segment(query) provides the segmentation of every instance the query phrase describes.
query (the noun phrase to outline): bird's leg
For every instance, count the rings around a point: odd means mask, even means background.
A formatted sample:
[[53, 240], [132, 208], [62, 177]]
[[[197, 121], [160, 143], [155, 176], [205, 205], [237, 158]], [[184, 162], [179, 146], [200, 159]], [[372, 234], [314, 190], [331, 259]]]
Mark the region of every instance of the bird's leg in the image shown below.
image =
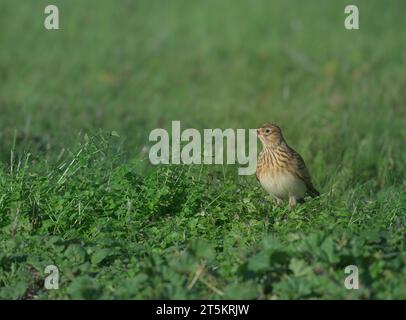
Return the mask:
[[272, 196], [270, 196], [271, 201], [277, 206], [281, 206], [282, 204], [282, 200], [276, 197]]
[[297, 202], [296, 197], [292, 196], [290, 196], [289, 199], [289, 207], [292, 208], [296, 206]]

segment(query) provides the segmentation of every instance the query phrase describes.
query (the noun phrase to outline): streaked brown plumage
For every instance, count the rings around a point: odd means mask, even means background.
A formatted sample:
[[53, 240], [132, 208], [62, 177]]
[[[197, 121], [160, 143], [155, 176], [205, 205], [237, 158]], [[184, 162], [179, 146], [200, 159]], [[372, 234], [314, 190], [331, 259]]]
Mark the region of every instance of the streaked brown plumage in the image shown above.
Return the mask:
[[286, 143], [283, 137], [281, 129], [275, 124], [266, 123], [261, 128], [257, 129], [258, 136], [262, 144], [263, 148], [258, 158], [256, 174], [257, 178], [266, 191], [274, 198], [278, 205], [284, 200], [289, 200], [289, 206], [295, 206], [298, 201], [302, 201], [306, 194], [315, 197], [320, 194], [314, 187], [304, 161], [302, 157]]

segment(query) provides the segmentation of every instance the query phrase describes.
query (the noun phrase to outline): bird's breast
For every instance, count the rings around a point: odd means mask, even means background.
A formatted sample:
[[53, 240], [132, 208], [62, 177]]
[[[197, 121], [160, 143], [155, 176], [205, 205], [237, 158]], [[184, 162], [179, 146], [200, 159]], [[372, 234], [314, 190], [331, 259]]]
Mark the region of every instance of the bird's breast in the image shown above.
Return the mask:
[[268, 170], [261, 173], [258, 178], [262, 186], [268, 193], [281, 199], [288, 199], [291, 195], [299, 199], [304, 197], [306, 192], [306, 187], [303, 181], [288, 171], [278, 171]]

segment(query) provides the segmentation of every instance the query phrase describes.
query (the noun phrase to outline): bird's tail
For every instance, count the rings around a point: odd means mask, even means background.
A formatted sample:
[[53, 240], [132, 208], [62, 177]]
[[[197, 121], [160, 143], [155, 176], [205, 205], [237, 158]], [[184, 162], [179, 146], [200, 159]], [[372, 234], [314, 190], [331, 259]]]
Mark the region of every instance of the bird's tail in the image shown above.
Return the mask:
[[316, 190], [312, 184], [311, 183], [308, 187], [308, 194], [312, 197], [314, 198], [320, 196], [320, 193]]

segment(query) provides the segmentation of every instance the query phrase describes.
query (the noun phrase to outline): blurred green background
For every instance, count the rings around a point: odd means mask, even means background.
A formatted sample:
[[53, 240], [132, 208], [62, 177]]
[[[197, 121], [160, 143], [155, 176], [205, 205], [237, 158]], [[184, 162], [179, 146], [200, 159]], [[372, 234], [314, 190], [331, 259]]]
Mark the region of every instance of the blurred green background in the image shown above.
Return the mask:
[[359, 136], [398, 134], [404, 120], [405, 76], [405, 24], [402, 14], [406, 5], [403, 1], [355, 1], [360, 10], [360, 31], [348, 31], [344, 27], [346, 1], [195, 1], [54, 1], [60, 12], [60, 31], [48, 31], [43, 26], [46, 1], [38, 1], [21, 4], [5, 0], [0, 3], [1, 14], [0, 25], [0, 59], [1, 155], [7, 160], [15, 129], [22, 147], [46, 148], [56, 152], [76, 140], [77, 131], [94, 129], [116, 130], [127, 139], [128, 150], [136, 152], [145, 144], [150, 130], [159, 126], [170, 127], [170, 120], [181, 120], [184, 125], [197, 128], [255, 128], [267, 120], [279, 123], [289, 138], [299, 144], [316, 143], [323, 148], [335, 147], [334, 157], [344, 144], [340, 142]]
[[[51, 1], [59, 7], [60, 30], [50, 32], [44, 28], [44, 8], [50, 1], [0, 1], [0, 298], [92, 298], [245, 298], [256, 299], [359, 298], [406, 299], [405, 139], [406, 135], [406, 38], [405, 1], [353, 0], [360, 10], [360, 29], [349, 31], [344, 28], [346, 1], [297, 0], [207, 1], [174, 0], [170, 1], [89, 0]], [[265, 122], [276, 122], [282, 127], [287, 142], [303, 156], [322, 197], [293, 209], [271, 207], [254, 177], [237, 177], [235, 168], [163, 166], [144, 171], [138, 163], [147, 163], [148, 135], [156, 127], [170, 128], [172, 120], [180, 120], [183, 128], [255, 128]], [[43, 271], [46, 264], [57, 264], [62, 275], [60, 290], [48, 291], [43, 288]], [[361, 288], [358, 292], [343, 288], [344, 267], [354, 263], [360, 268]], [[99, 129], [106, 133], [117, 131], [121, 138], [98, 135]], [[195, 281], [197, 270], [203, 270]]]

